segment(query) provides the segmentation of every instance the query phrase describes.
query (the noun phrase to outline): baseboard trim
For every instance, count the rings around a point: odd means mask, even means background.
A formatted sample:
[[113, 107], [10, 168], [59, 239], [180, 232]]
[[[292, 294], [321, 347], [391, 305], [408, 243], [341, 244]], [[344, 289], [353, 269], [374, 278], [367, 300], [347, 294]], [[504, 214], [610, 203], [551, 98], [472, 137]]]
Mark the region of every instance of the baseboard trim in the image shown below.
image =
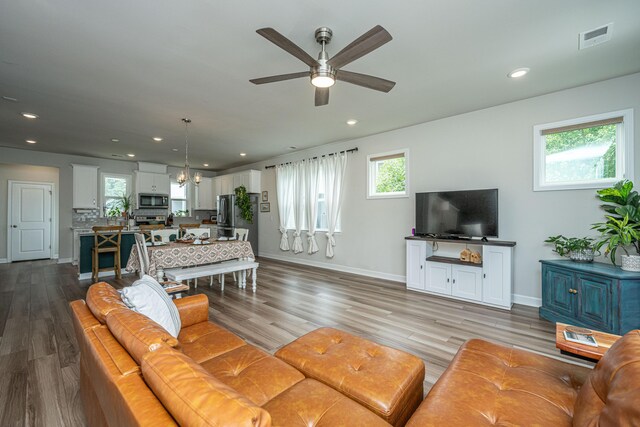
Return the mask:
[[72, 258], [58, 258], [58, 259], [57, 263], [60, 264], [70, 263], [72, 262]]
[[535, 307], [539, 307], [542, 306], [542, 302], [541, 298], [532, 297], [524, 295], [517, 294], [513, 294], [512, 296], [513, 302], [517, 304]]
[[3, 264], [8, 263], [8, 259], [6, 258], [0, 258], [0, 264]]
[[296, 264], [305, 265], [337, 271], [348, 273], [356, 274], [364, 276], [405, 283], [406, 281], [405, 276], [373, 271], [365, 269], [351, 267], [338, 264], [332, 264], [309, 260], [297, 259], [276, 254], [268, 253], [260, 253], [259, 256], [262, 257]]

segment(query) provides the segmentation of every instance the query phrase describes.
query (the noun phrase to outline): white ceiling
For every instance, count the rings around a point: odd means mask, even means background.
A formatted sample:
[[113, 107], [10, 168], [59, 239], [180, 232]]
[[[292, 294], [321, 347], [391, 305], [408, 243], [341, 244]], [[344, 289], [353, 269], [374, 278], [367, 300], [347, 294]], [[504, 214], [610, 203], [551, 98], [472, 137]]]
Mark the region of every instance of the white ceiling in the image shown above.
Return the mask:
[[[290, 145], [300, 149], [368, 135], [640, 71], [640, 0], [562, 0], [515, 1], [511, 0], [474, 0], [340, 1], [304, 2], [297, 0], [193, 1], [158, 0], [130, 1], [66, 0], [0, 1], [0, 95], [19, 99], [17, 103], [0, 99], [0, 146], [109, 158], [135, 152], [135, 159], [179, 166], [183, 163], [184, 136], [180, 117], [190, 117], [190, 155], [194, 167], [208, 162], [211, 169], [224, 169], [290, 152]], [[395, 88], [387, 94], [340, 82], [331, 89], [330, 104], [314, 108], [314, 90], [307, 78], [256, 86], [248, 79], [309, 69], [301, 62], [254, 32], [260, 27], [273, 27], [315, 57], [320, 49], [313, 38], [316, 27], [329, 26], [335, 35], [327, 50], [333, 54], [378, 23], [387, 29], [395, 39], [343, 69], [397, 81]], [[578, 52], [578, 33], [614, 22], [612, 41]], [[530, 67], [532, 72], [521, 80], [508, 79], [507, 72], [519, 67]], [[23, 110], [39, 114], [39, 120], [26, 120], [19, 115]], [[351, 117], [360, 121], [354, 128], [344, 124]], [[24, 143], [27, 137], [39, 141], [35, 146]], [[152, 142], [152, 136], [165, 137], [162, 143]]]

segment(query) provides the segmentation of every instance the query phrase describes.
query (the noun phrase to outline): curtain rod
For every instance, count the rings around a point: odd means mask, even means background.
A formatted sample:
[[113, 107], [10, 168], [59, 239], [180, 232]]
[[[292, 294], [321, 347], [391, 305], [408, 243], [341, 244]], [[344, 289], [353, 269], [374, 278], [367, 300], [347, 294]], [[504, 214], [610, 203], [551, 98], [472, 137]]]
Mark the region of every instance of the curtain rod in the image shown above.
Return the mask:
[[[355, 147], [355, 148], [344, 150], [339, 152], [339, 154], [344, 153], [348, 153], [357, 152], [359, 147]], [[311, 159], [316, 159], [319, 157], [333, 156], [334, 154], [335, 153], [330, 153], [325, 155], [312, 157]], [[268, 165], [270, 166], [265, 166], [265, 169], [269, 169], [274, 168], [278, 165]], [[293, 162], [287, 162], [285, 163], [280, 164], [280, 166], [290, 164]], [[304, 160], [305, 159], [301, 160], [304, 161]]]

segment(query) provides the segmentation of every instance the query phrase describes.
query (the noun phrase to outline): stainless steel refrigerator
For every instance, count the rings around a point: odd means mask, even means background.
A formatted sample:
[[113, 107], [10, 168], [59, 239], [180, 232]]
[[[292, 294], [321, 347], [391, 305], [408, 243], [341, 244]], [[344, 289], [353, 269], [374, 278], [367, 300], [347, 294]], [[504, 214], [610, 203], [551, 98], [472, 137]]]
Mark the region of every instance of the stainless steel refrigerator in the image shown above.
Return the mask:
[[259, 247], [258, 246], [259, 239], [258, 238], [258, 207], [260, 194], [256, 193], [248, 193], [252, 204], [253, 219], [252, 223], [248, 223], [247, 221], [240, 217], [240, 210], [235, 204], [235, 194], [223, 195], [217, 196], [217, 223], [218, 237], [234, 237], [234, 228], [245, 228], [249, 230], [248, 237], [255, 255], [257, 256]]

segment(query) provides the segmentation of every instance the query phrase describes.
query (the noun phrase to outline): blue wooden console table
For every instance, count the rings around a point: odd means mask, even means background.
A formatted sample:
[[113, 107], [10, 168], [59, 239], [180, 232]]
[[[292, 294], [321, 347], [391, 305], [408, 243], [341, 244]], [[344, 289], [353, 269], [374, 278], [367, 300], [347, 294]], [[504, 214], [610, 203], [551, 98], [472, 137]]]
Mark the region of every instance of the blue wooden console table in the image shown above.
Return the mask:
[[612, 265], [601, 263], [579, 263], [568, 260], [542, 260], [542, 305], [539, 310], [540, 316], [551, 321], [567, 323], [621, 335], [631, 330], [640, 328], [640, 273], [624, 271]]

